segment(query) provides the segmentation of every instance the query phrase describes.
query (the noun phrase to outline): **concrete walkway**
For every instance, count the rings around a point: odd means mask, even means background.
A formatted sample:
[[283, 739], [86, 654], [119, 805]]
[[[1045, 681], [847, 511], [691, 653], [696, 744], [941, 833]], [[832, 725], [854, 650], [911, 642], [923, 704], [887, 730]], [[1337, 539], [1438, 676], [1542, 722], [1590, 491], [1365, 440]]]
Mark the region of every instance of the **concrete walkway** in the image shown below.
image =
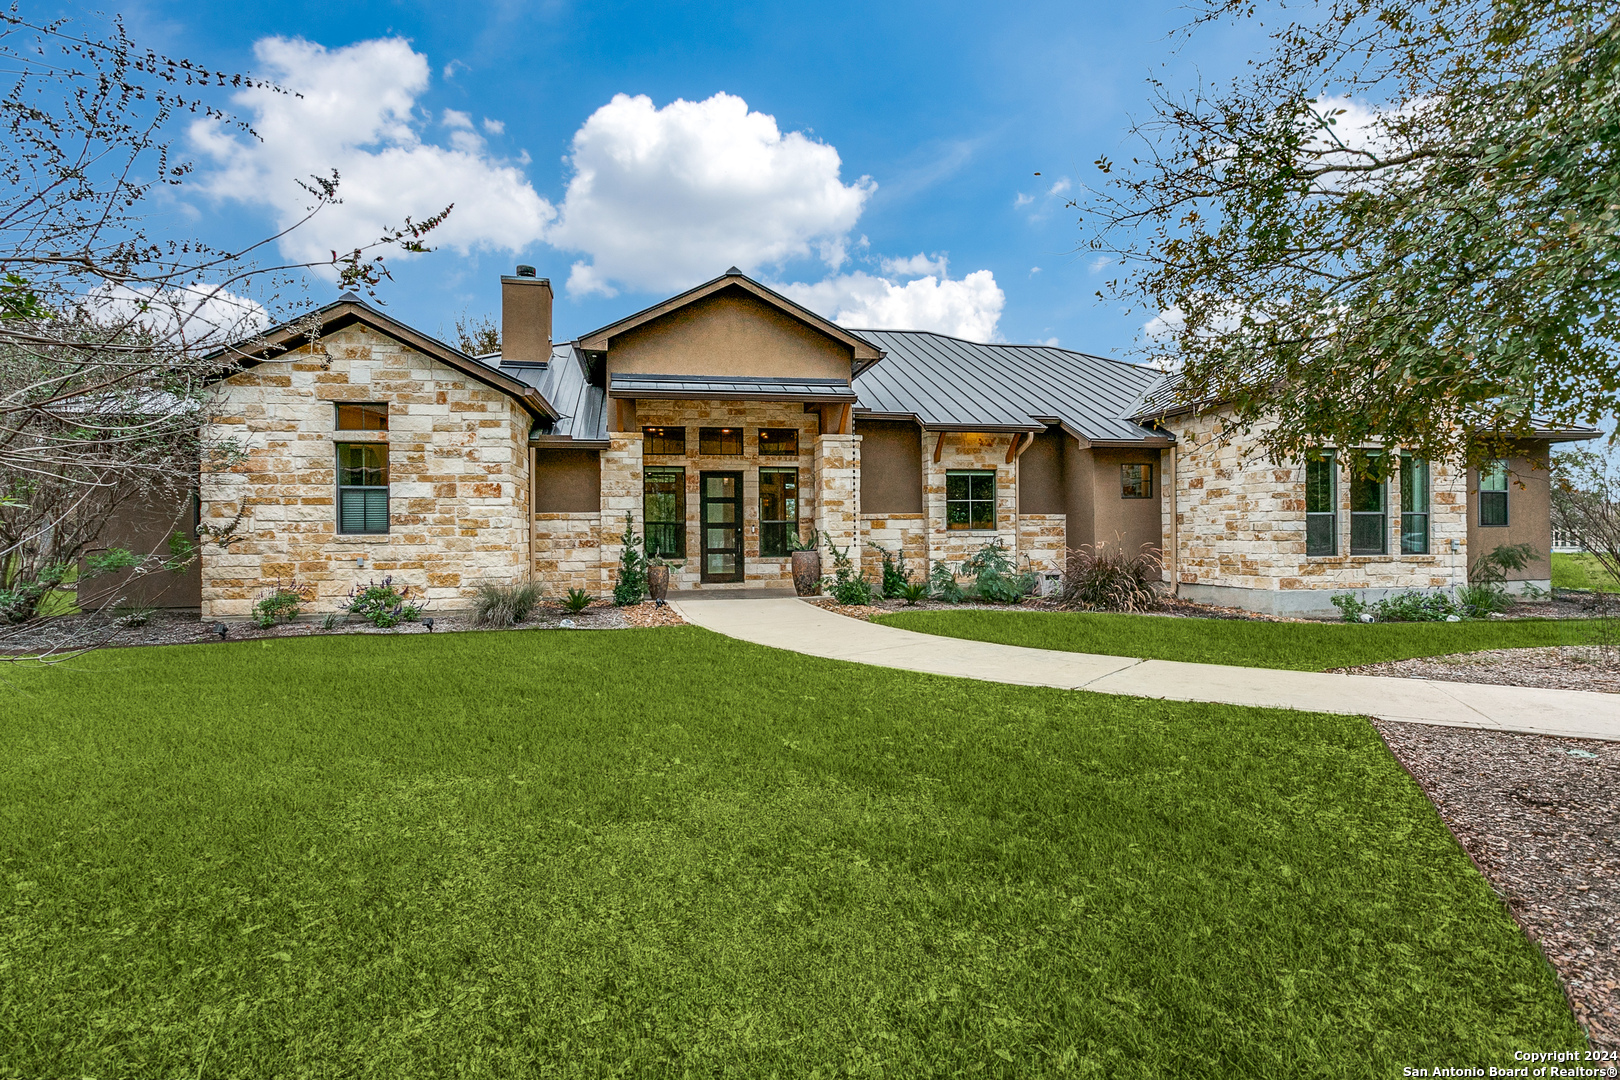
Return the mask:
[[1173, 700], [1287, 708], [1371, 716], [1387, 720], [1620, 741], [1620, 695], [1589, 692], [1213, 665], [1034, 649], [916, 633], [833, 614], [796, 599], [682, 599], [672, 604], [692, 624], [749, 642], [821, 657], [914, 671], [1022, 685], [1041, 686]]

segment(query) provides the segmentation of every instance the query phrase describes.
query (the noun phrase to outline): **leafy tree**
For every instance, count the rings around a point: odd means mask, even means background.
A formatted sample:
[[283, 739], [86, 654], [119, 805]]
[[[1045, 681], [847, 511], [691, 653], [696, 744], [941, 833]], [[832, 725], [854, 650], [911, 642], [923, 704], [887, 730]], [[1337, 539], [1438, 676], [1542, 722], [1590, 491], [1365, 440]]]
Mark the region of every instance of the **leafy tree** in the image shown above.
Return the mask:
[[500, 328], [493, 318], [487, 315], [473, 316], [464, 311], [455, 321], [454, 327], [457, 346], [463, 353], [474, 357], [487, 355], [499, 351], [501, 347]]
[[[1151, 361], [1182, 372], [1179, 402], [1229, 404], [1235, 429], [1254, 431], [1274, 459], [1297, 458], [1315, 444], [1355, 445], [1378, 438], [1453, 461], [1499, 456], [1537, 421], [1590, 424], [1615, 407], [1620, 384], [1615, 334], [1620, 323], [1620, 7], [1615, 0], [1322, 0], [1309, 20], [1286, 21], [1271, 35], [1275, 48], [1227, 86], [1177, 95], [1159, 85], [1153, 114], [1131, 129], [1139, 145], [1126, 164], [1100, 159], [1104, 183], [1076, 200], [1093, 249], [1114, 256], [1122, 271], [1106, 290], [1158, 315], [1144, 348]], [[1263, 14], [1253, 0], [1212, 0], [1189, 27]]]
[[[199, 469], [230, 464], [237, 448], [201, 441], [214, 406], [213, 389], [234, 361], [230, 343], [254, 338], [265, 326], [297, 317], [303, 274], [316, 264], [269, 264], [261, 257], [283, 233], [242, 249], [225, 249], [185, 236], [153, 235], [147, 225], [172, 189], [185, 183], [193, 167], [173, 151], [174, 124], [206, 116], [251, 132], [216, 103], [243, 86], [287, 94], [273, 84], [139, 48], [117, 19], [83, 28], [67, 21], [31, 22], [14, 7], [0, 11], [0, 52], [9, 76], [0, 100], [0, 417], [0, 589], [28, 596], [94, 548], [105, 523], [125, 504], [185, 506], [197, 486]], [[343, 287], [375, 292], [388, 275], [384, 251], [427, 252], [423, 238], [449, 214], [448, 208], [418, 223], [408, 218], [373, 241], [321, 264]], [[302, 181], [310, 199], [304, 221], [340, 201], [337, 173]], [[174, 555], [153, 552], [127, 569], [136, 574], [172, 567]], [[81, 587], [80, 606], [98, 599]]]

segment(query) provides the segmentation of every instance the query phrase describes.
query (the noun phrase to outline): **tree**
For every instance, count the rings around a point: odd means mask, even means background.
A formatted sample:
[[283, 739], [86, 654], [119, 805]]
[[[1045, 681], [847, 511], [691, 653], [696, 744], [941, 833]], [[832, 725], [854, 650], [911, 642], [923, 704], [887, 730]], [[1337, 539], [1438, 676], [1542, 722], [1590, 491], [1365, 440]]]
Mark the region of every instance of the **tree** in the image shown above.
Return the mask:
[[1611, 578], [1620, 580], [1620, 473], [1607, 458], [1590, 450], [1562, 451], [1554, 460], [1551, 471], [1551, 508], [1554, 528], [1568, 536], [1594, 557]]
[[[0, 430], [0, 622], [27, 622], [44, 587], [70, 577], [118, 508], [143, 498], [180, 506], [197, 487], [199, 469], [230, 464], [237, 449], [202, 442], [218, 380], [230, 370], [228, 345], [295, 316], [302, 302], [300, 280], [316, 264], [275, 264], [262, 258], [282, 233], [242, 249], [223, 249], [192, 238], [152, 235], [146, 224], [168, 190], [185, 183], [192, 165], [176, 156], [169, 137], [174, 121], [203, 115], [252, 131], [215, 104], [216, 97], [243, 86], [287, 94], [269, 83], [140, 49], [115, 19], [88, 35], [66, 21], [31, 23], [14, 8], [0, 12], [0, 49], [11, 79], [0, 104]], [[345, 287], [374, 291], [388, 276], [383, 251], [427, 252], [423, 238], [449, 214], [448, 208], [418, 223], [410, 218], [370, 243], [320, 264]], [[309, 217], [340, 201], [336, 172], [304, 180]], [[137, 574], [173, 567], [176, 551], [139, 554], [126, 568]], [[114, 599], [80, 588], [80, 605]]]
[[473, 316], [464, 311], [455, 321], [454, 327], [459, 349], [467, 355], [477, 357], [497, 352], [501, 349], [500, 328], [494, 319], [487, 315]]
[[[1620, 7], [1615, 0], [1322, 0], [1314, 20], [1289, 22], [1271, 36], [1276, 48], [1224, 89], [1175, 96], [1159, 85], [1153, 115], [1131, 129], [1141, 147], [1126, 166], [1101, 158], [1102, 186], [1076, 199], [1093, 250], [1114, 256], [1123, 270], [1106, 291], [1157, 314], [1144, 350], [1156, 364], [1181, 371], [1180, 401], [1227, 404], [1236, 430], [1252, 430], [1275, 460], [1296, 459], [1314, 446], [1386, 441], [1452, 461], [1494, 457], [1537, 424], [1593, 423], [1615, 407], [1620, 385], [1615, 339], [1620, 311]], [[1190, 27], [1258, 14], [1253, 0], [1215, 0]]]

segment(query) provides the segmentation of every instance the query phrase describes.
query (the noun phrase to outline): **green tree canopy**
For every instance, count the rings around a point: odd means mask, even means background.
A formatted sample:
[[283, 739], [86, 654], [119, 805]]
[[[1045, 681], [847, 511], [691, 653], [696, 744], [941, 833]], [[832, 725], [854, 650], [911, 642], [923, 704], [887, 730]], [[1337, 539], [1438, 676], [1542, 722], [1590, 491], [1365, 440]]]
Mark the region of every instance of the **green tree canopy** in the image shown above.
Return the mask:
[[[1180, 401], [1225, 403], [1239, 429], [1253, 429], [1274, 458], [1295, 458], [1311, 447], [1383, 440], [1451, 460], [1490, 456], [1540, 424], [1589, 424], [1615, 409], [1620, 382], [1616, 329], [1620, 294], [1620, 5], [1617, 0], [1325, 0], [1272, 34], [1274, 49], [1228, 86], [1176, 95], [1160, 85], [1153, 114], [1131, 129], [1139, 145], [1128, 164], [1099, 159], [1105, 181], [1076, 201], [1094, 249], [1115, 256], [1123, 270], [1107, 289], [1154, 315], [1144, 348], [1151, 361], [1182, 372]], [[1252, 0], [1225, 0], [1203, 12], [1194, 25], [1261, 14]]]

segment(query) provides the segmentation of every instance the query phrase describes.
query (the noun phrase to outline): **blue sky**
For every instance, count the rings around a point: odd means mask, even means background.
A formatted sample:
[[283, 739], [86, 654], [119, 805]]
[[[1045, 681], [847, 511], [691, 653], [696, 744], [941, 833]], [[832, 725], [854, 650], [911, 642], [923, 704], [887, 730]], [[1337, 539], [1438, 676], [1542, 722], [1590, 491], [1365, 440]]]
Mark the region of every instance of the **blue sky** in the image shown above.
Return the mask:
[[[1109, 269], [1096, 269], [1065, 199], [1096, 178], [1095, 157], [1128, 155], [1127, 124], [1148, 111], [1150, 76], [1177, 88], [1230, 77], [1267, 45], [1258, 24], [1202, 30], [1183, 48], [1168, 35], [1188, 17], [1178, 2], [1050, 4], [621, 4], [528, 0], [482, 4], [143, 4], [118, 7], [138, 42], [225, 68], [268, 74], [306, 97], [239, 101], [266, 139], [262, 146], [200, 127], [180, 139], [199, 164], [197, 181], [158, 225], [229, 243], [264, 236], [301, 205], [293, 181], [299, 173], [335, 167], [343, 171], [346, 206], [293, 234], [288, 255], [360, 242], [380, 223], [457, 204], [434, 255], [396, 263], [382, 294], [393, 314], [432, 333], [459, 315], [497, 312], [499, 274], [529, 262], [558, 289], [557, 336], [575, 336], [737, 265], [849, 325], [913, 326], [1125, 356], [1149, 316], [1094, 297]], [[310, 295], [328, 300], [332, 287], [314, 280]]]

